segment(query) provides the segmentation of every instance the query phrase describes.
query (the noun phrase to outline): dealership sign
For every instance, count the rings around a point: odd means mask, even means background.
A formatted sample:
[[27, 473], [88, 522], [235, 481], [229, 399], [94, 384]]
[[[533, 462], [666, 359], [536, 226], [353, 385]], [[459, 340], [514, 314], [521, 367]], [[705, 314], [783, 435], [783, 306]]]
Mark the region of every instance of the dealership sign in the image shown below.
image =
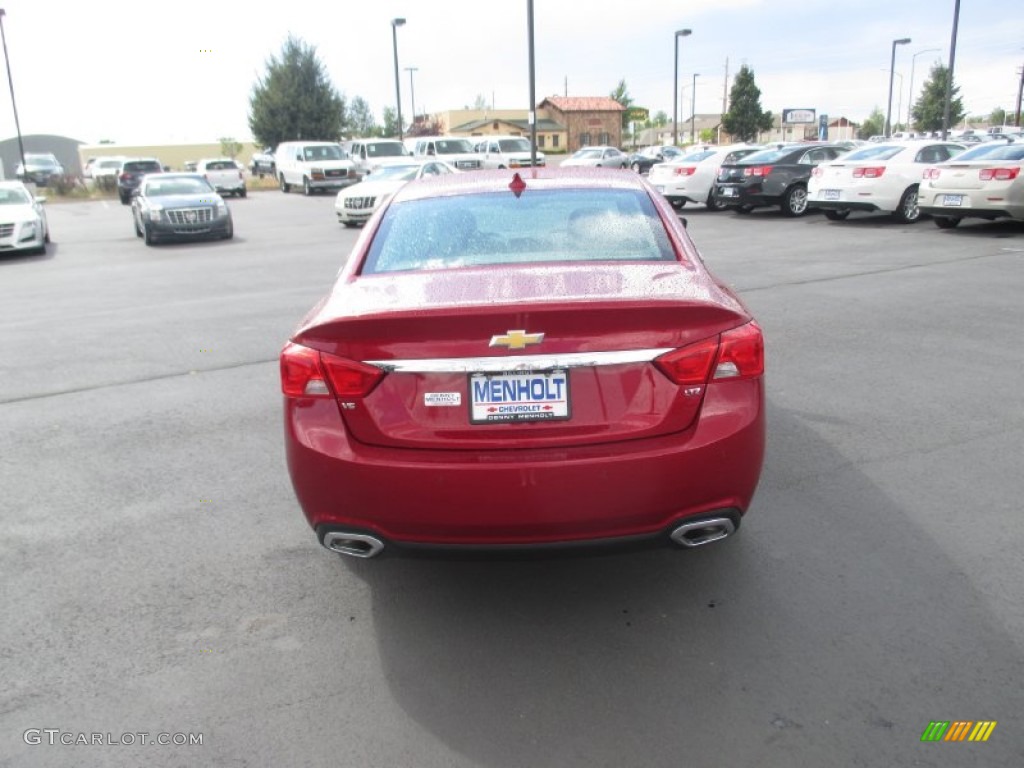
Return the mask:
[[815, 109], [784, 109], [782, 115], [782, 122], [785, 124], [813, 124], [817, 123]]

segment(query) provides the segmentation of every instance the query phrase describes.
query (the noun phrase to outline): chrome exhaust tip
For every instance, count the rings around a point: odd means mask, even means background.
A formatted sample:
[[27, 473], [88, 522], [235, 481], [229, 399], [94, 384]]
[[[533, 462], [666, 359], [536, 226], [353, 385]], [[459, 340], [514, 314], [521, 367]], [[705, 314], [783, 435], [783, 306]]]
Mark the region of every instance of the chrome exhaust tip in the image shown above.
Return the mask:
[[323, 538], [322, 545], [331, 551], [348, 556], [365, 559], [374, 557], [384, 550], [384, 543], [379, 539], [371, 535], [334, 531], [328, 531]]
[[736, 531], [736, 524], [728, 517], [717, 517], [704, 519], [683, 524], [674, 529], [670, 535], [672, 541], [684, 547], [697, 547], [729, 537]]

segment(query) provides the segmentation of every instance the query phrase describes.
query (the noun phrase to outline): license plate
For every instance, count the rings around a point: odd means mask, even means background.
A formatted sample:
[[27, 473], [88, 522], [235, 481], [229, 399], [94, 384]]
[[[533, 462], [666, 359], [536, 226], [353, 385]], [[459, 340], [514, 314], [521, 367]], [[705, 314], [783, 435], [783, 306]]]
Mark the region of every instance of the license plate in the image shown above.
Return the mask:
[[547, 372], [523, 373], [471, 374], [469, 383], [470, 397], [470, 423], [475, 424], [527, 421], [565, 420], [570, 418], [568, 379], [568, 373], [565, 369]]
[[720, 196], [726, 197], [733, 197], [737, 195], [737, 191], [736, 188], [730, 187], [719, 187]]
[[822, 200], [840, 200], [840, 190], [836, 189], [823, 189], [822, 192]]
[[963, 195], [943, 195], [943, 206], [961, 206], [963, 201]]
[[666, 187], [658, 185], [655, 185], [655, 189], [660, 193], [664, 193]]

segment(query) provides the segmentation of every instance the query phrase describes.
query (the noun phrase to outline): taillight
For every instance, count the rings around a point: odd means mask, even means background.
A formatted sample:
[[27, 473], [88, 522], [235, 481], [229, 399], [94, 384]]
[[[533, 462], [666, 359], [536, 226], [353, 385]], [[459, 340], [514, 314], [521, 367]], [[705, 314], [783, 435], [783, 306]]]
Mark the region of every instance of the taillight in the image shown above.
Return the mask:
[[355, 397], [368, 395], [383, 377], [385, 373], [379, 368], [325, 353], [321, 353], [321, 360], [335, 395], [339, 397]]
[[282, 391], [284, 395], [291, 397], [300, 397], [304, 396], [323, 397], [330, 395], [320, 363], [320, 353], [315, 350], [288, 342], [283, 349], [280, 356], [280, 370]]
[[812, 169], [811, 176], [815, 177], [819, 177], [823, 175], [824, 171], [820, 166], [816, 166]]
[[1011, 168], [993, 168], [981, 169], [979, 172], [979, 177], [981, 181], [998, 180], [1003, 181], [1016, 179], [1019, 174], [1021, 167], [1013, 167]]
[[766, 177], [773, 171], [773, 166], [752, 166], [744, 169], [744, 176], [762, 177]]
[[722, 334], [719, 353], [713, 376], [714, 379], [739, 378], [755, 378], [764, 374], [764, 344], [762, 331], [754, 321]]
[[854, 167], [852, 174], [853, 178], [880, 178], [884, 174], [885, 168], [884, 166], [879, 166], [875, 167]]
[[710, 369], [718, 350], [719, 344], [718, 337], [713, 337], [677, 349], [667, 353], [655, 359], [654, 363], [666, 376], [676, 384], [692, 387], [703, 387], [707, 380]]
[[744, 325], [725, 332], [718, 337], [709, 338], [669, 352], [655, 359], [654, 364], [674, 383], [693, 389], [686, 394], [699, 394], [709, 378], [716, 379], [739, 379], [760, 377], [764, 372], [764, 346], [762, 330], [752, 321]]
[[121, 173], [119, 177], [121, 181], [129, 181], [131, 178], [130, 174], [126, 173]]
[[674, 169], [674, 174], [678, 176], [690, 176], [694, 174], [697, 168], [693, 167], [678, 167]]
[[928, 180], [932, 180], [939, 179], [941, 174], [941, 169], [937, 168], [925, 168], [922, 173], [922, 178]]
[[355, 397], [368, 395], [385, 374], [381, 369], [361, 363], [332, 355], [289, 342], [281, 352], [280, 361], [282, 392], [288, 397], [329, 397], [332, 393], [338, 397]]

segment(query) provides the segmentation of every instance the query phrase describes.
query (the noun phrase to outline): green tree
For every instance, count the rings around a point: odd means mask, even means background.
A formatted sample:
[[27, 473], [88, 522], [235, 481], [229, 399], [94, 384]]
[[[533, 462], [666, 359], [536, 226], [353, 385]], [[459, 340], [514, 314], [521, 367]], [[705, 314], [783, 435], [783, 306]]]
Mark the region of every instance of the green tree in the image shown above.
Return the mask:
[[289, 34], [278, 57], [272, 56], [266, 61], [266, 73], [254, 84], [250, 97], [249, 125], [254, 138], [263, 146], [274, 146], [283, 141], [298, 139], [341, 140], [345, 119], [345, 100], [335, 89], [316, 53], [316, 48]]
[[398, 133], [397, 114], [395, 108], [389, 106], [383, 108], [383, 125], [378, 134], [383, 137], [397, 137]]
[[242, 151], [243, 145], [232, 137], [223, 137], [219, 139], [221, 153], [224, 157], [228, 157], [232, 159], [236, 158], [238, 154]]
[[988, 118], [990, 125], [997, 126], [1001, 126], [1006, 125], [1006, 110], [1000, 107], [997, 107], [993, 109]]
[[654, 115], [653, 120], [653, 127], [662, 127], [668, 124], [669, 120], [667, 113], [663, 111], [659, 111]]
[[723, 117], [722, 128], [735, 139], [742, 141], [751, 141], [757, 138], [758, 134], [771, 128], [773, 124], [773, 117], [771, 112], [762, 111], [760, 100], [761, 90], [756, 86], [753, 69], [746, 65], [742, 65], [734, 80], [730, 93], [729, 110]]
[[477, 94], [474, 101], [473, 109], [478, 110], [484, 110], [488, 108], [488, 103], [485, 96], [482, 94]]
[[[948, 68], [940, 64], [934, 65], [918, 99], [913, 106], [912, 113], [915, 126], [923, 131], [936, 131], [942, 129], [945, 95], [949, 74]], [[958, 95], [960, 89], [954, 83], [951, 93], [949, 127], [954, 126], [961, 121], [965, 114], [962, 100]]]
[[361, 137], [370, 137], [375, 135], [376, 123], [369, 105], [362, 97], [356, 96], [351, 100], [347, 114], [347, 127], [352, 136]]
[[883, 135], [884, 127], [885, 116], [877, 105], [868, 117], [861, 124], [857, 132], [858, 139], [868, 139], [872, 136]]
[[626, 81], [622, 79], [610, 94], [610, 98], [622, 105], [626, 111], [622, 113], [621, 121], [623, 129], [627, 129], [629, 124], [628, 115], [629, 108], [633, 105], [634, 101], [628, 92]]

